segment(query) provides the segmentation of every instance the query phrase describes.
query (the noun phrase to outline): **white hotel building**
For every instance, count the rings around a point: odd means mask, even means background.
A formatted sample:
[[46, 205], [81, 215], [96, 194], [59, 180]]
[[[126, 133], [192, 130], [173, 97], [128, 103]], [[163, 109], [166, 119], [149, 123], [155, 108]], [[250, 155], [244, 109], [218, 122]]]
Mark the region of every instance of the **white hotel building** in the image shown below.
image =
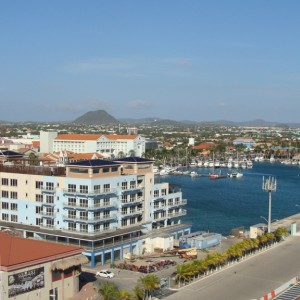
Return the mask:
[[40, 152], [45, 153], [59, 152], [67, 150], [76, 153], [92, 153], [97, 152], [107, 158], [116, 157], [134, 156], [141, 157], [145, 151], [145, 138], [139, 135], [120, 135], [110, 134], [112, 135], [104, 134], [62, 134], [58, 135], [57, 132], [40, 132]]
[[145, 240], [153, 237], [157, 234], [164, 234], [175, 239], [191, 232], [191, 225], [181, 224], [180, 217], [186, 214], [184, 207], [187, 201], [183, 199], [180, 187], [164, 182], [156, 182], [153, 170], [153, 160], [136, 157], [129, 157], [111, 161], [96, 159], [70, 163], [63, 167], [26, 166], [16, 161], [11, 165], [0, 164], [0, 230], [6, 228], [13, 228], [21, 233], [23, 237], [45, 240], [77, 246], [84, 249], [84, 254], [89, 258], [91, 267], [124, 258], [126, 253], [141, 254], [145, 251]]

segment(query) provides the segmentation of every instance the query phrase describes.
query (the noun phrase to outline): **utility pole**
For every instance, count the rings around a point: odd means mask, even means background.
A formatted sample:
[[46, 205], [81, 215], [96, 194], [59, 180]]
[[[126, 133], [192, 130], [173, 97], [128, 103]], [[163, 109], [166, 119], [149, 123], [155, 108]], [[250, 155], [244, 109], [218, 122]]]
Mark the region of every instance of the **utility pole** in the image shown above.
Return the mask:
[[271, 233], [271, 198], [272, 192], [276, 192], [277, 184], [276, 178], [271, 176], [268, 177], [270, 178], [265, 179], [263, 175], [263, 177], [262, 190], [268, 192], [269, 196], [269, 201], [268, 218], [268, 233]]

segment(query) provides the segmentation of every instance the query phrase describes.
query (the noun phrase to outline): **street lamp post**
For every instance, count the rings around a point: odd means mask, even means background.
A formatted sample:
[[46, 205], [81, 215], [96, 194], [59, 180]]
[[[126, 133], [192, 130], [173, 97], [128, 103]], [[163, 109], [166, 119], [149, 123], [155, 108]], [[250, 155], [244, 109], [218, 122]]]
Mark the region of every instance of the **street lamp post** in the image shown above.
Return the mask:
[[270, 177], [266, 179], [263, 176], [262, 190], [268, 192], [269, 196], [269, 201], [268, 218], [268, 233], [271, 233], [271, 198], [272, 192], [275, 192], [277, 187], [277, 182], [275, 178], [275, 177], [268, 176]]

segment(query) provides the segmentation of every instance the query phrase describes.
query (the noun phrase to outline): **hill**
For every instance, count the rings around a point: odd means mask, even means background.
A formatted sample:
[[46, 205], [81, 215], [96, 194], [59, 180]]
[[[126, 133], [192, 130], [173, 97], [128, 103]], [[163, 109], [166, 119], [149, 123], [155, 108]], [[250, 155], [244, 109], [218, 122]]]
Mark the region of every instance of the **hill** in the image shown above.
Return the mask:
[[103, 110], [98, 110], [96, 111], [91, 111], [86, 113], [80, 117], [74, 120], [73, 123], [79, 124], [94, 125], [103, 125], [114, 124], [118, 124], [121, 122]]

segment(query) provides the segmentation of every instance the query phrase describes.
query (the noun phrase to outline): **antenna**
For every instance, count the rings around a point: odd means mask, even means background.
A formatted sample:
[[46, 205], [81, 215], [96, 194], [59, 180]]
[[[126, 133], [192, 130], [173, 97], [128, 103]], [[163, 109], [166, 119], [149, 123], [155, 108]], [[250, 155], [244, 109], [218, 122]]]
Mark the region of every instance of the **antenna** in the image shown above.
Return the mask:
[[272, 196], [272, 192], [276, 192], [277, 186], [277, 181], [275, 177], [269, 176], [269, 178], [265, 178], [263, 175], [262, 190], [268, 192], [269, 196], [269, 201], [268, 218], [268, 233], [271, 233], [271, 208]]

